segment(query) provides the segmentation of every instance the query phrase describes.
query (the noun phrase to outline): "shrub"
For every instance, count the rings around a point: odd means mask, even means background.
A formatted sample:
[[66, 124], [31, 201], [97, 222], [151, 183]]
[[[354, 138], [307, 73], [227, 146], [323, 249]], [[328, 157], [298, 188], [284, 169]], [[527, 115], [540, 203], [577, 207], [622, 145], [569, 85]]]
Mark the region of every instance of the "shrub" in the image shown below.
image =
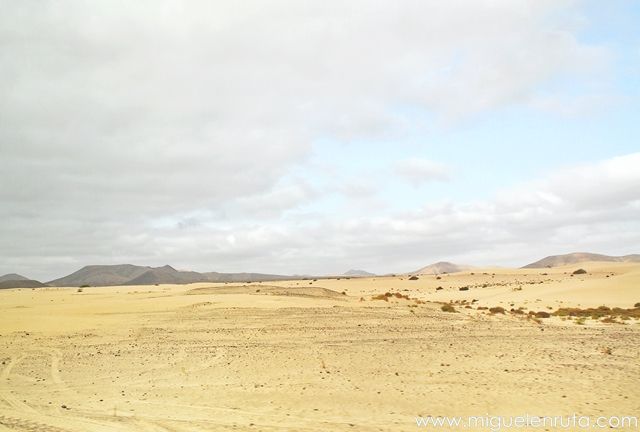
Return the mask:
[[408, 279], [412, 281], [420, 279], [416, 276], [412, 276]]
[[548, 312], [544, 311], [538, 311], [540, 312], [536, 312], [535, 315], [536, 318], [550, 318], [551, 315]]
[[505, 309], [502, 307], [499, 306], [495, 307], [491, 307], [489, 310], [490, 313], [495, 314], [505, 314]]
[[87, 288], [91, 286], [87, 284], [86, 284], [81, 285], [79, 288]]
[[388, 302], [388, 298], [387, 296], [383, 294], [379, 294], [372, 297], [372, 300], [383, 300]]
[[[386, 292], [386, 293], [373, 296], [371, 300], [381, 300], [388, 301], [390, 297], [394, 297], [400, 299], [410, 300], [409, 296], [407, 295], [403, 295], [402, 293], [396, 292], [397, 293]], [[343, 292], [344, 295], [346, 295], [346, 292]]]
[[588, 308], [584, 309], [576, 308], [561, 308], [552, 314], [558, 316], [589, 317], [595, 319], [605, 318], [606, 316], [619, 317], [640, 318], [640, 307], [633, 308], [629, 309], [615, 308], [612, 309], [606, 306], [600, 306], [597, 308]]
[[576, 275], [581, 274], [586, 274], [587, 272], [586, 270], [582, 269], [577, 269], [579, 270], [575, 270], [572, 274]]
[[455, 313], [456, 311], [456, 309], [450, 304], [445, 304], [441, 306], [441, 310], [444, 312]]
[[635, 308], [640, 308], [640, 302], [636, 303], [634, 305]]
[[468, 291], [469, 289], [469, 287], [461, 287], [460, 286], [459, 291]]
[[436, 291], [442, 290], [444, 288], [442, 286], [438, 286], [436, 289]]
[[83, 288], [78, 288], [77, 291], [78, 293], [82, 293], [83, 292]]

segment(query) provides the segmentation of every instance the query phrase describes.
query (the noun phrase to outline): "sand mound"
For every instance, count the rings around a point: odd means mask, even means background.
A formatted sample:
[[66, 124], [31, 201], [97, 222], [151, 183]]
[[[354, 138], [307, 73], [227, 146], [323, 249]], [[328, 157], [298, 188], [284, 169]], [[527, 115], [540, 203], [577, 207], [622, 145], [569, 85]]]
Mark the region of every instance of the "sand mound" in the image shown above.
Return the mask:
[[264, 295], [289, 296], [302, 297], [325, 298], [330, 298], [343, 297], [342, 293], [321, 287], [285, 287], [266, 285], [226, 285], [224, 286], [216, 286], [204, 287], [192, 289], [186, 292], [187, 295], [227, 294], [241, 294]]

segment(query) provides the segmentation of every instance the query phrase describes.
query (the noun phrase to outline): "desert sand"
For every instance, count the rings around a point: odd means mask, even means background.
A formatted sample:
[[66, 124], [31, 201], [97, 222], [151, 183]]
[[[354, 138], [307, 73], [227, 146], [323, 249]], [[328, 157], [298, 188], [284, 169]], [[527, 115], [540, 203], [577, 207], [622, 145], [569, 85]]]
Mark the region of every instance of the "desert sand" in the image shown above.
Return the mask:
[[[640, 301], [640, 265], [627, 263], [585, 263], [550, 269], [474, 269], [455, 274], [419, 275], [416, 281], [405, 275], [364, 278], [342, 278], [243, 284], [201, 284], [122, 287], [13, 289], [0, 291], [0, 431], [416, 431], [415, 416], [518, 415], [640, 415], [640, 321], [634, 318], [608, 323], [598, 319], [579, 320], [563, 317], [533, 319], [525, 313], [556, 310], [561, 307], [589, 308], [601, 306], [631, 308]], [[441, 306], [453, 301], [456, 313], [443, 312]], [[507, 313], [491, 313], [483, 308], [503, 306]], [[379, 301], [372, 298], [387, 292], [398, 294]], [[588, 274], [571, 275], [576, 268], [584, 268]], [[523, 314], [508, 313], [522, 307]]]

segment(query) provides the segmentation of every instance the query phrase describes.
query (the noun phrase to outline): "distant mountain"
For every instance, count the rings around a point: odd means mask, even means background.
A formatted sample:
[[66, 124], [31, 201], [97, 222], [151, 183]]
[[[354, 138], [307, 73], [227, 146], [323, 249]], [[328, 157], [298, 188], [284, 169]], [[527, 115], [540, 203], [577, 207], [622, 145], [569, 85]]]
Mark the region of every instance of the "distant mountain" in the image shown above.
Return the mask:
[[0, 282], [10, 281], [29, 280], [29, 279], [21, 275], [14, 273], [9, 273], [11, 274], [6, 274], [2, 276], [0, 276]]
[[168, 265], [156, 268], [150, 268], [140, 275], [124, 283], [126, 285], [143, 285], [166, 284], [182, 284], [200, 282], [207, 282], [208, 280], [206, 276], [200, 273], [188, 271], [179, 271]]
[[463, 271], [467, 270], [472, 267], [464, 265], [459, 265], [448, 262], [437, 262], [424, 267], [410, 274], [435, 274], [454, 273]]
[[355, 269], [351, 269], [349, 270], [342, 275], [347, 276], [360, 276], [364, 277], [377, 276], [373, 273], [372, 273], [362, 270]]
[[104, 286], [121, 285], [141, 275], [151, 268], [126, 264], [122, 265], [89, 265], [67, 276], [48, 282], [47, 284], [53, 286], [79, 286], [83, 285], [98, 286]]
[[287, 276], [252, 273], [219, 273], [215, 272], [201, 273], [190, 271], [179, 271], [168, 265], [161, 267], [138, 266], [127, 264], [121, 265], [93, 265], [87, 266], [67, 276], [48, 282], [52, 286], [80, 286], [84, 285], [95, 286], [140, 285], [169, 284], [183, 284], [201, 282], [246, 282], [284, 280], [292, 278]]
[[588, 261], [605, 262], [640, 262], [640, 254], [636, 254], [621, 256], [611, 256], [599, 254], [587, 253], [579, 252], [560, 255], [549, 256], [540, 260], [522, 267], [523, 268], [547, 268], [579, 263]]
[[35, 280], [31, 280], [24, 278], [26, 279], [10, 280], [6, 280], [0, 281], [0, 289], [21, 288], [37, 288], [46, 287], [47, 285]]

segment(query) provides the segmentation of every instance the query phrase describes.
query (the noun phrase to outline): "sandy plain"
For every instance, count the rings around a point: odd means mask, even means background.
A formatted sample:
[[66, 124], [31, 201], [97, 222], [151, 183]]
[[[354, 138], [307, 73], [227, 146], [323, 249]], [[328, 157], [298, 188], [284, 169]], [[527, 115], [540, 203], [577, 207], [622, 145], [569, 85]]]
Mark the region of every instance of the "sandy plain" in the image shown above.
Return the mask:
[[[592, 318], [580, 325], [575, 318], [553, 317], [535, 320], [524, 314], [491, 314], [485, 307], [552, 312], [561, 307], [631, 307], [640, 301], [640, 265], [620, 263], [585, 263], [551, 269], [477, 269], [449, 275], [423, 275], [412, 281], [405, 275], [369, 278], [343, 278], [243, 284], [203, 284], [124, 287], [17, 289], [0, 291], [0, 431], [407, 431], [416, 430], [415, 416], [518, 415], [640, 415], [640, 320], [630, 319], [607, 323]], [[442, 312], [442, 303], [455, 302], [456, 313]], [[404, 296], [378, 300], [372, 298], [387, 292]], [[578, 266], [587, 270], [587, 275], [570, 275]]]

